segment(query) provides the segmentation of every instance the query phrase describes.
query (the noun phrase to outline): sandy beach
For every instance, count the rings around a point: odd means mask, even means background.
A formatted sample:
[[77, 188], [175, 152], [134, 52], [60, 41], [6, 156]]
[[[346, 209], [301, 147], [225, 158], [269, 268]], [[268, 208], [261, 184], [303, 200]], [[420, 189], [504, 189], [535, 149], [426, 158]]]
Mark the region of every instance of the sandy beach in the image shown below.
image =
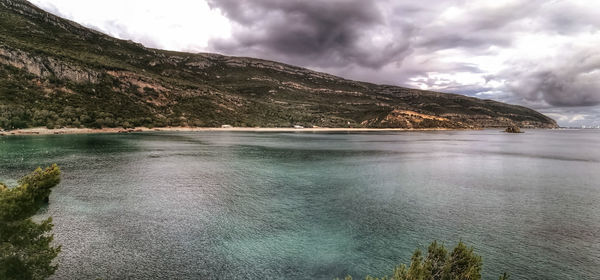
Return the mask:
[[358, 132], [381, 131], [423, 131], [446, 130], [456, 130], [454, 129], [439, 128], [417, 129], [393, 128], [309, 128], [276, 128], [254, 127], [230, 127], [226, 128], [214, 127], [166, 127], [154, 128], [140, 127], [124, 129], [125, 128], [103, 128], [99, 129], [87, 128], [68, 128], [50, 129], [43, 127], [20, 129], [8, 131], [0, 131], [0, 136], [21, 135], [42, 135], [65, 134], [86, 134], [109, 133], [124, 133], [147, 132], [157, 132], [161, 131], [172, 132], [218, 131], [259, 132]]

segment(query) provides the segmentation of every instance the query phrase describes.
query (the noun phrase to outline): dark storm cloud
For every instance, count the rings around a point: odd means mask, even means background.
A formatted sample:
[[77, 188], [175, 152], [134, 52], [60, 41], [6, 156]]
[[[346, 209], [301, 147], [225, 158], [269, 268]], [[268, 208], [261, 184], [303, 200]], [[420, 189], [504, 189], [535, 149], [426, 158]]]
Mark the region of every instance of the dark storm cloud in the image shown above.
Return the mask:
[[339, 1], [256, 0], [252, 1], [210, 0], [210, 5], [222, 10], [229, 19], [238, 23], [240, 27], [235, 29], [232, 40], [213, 41], [213, 48], [230, 53], [253, 53], [261, 56], [268, 55], [304, 65], [327, 67], [354, 64], [369, 68], [378, 68], [391, 62], [400, 60], [411, 51], [409, 39], [414, 28], [400, 19], [386, 19], [379, 6], [370, 1], [357, 0]]
[[[590, 43], [581, 43], [582, 40], [574, 36], [582, 34], [598, 34], [600, 23], [600, 19], [597, 15], [594, 8], [568, 1], [547, 2], [539, 6], [537, 13], [531, 16], [539, 21], [534, 31], [550, 35], [573, 36], [570, 43], [563, 46], [558, 46], [548, 43], [547, 48], [558, 48], [556, 54], [550, 59], [529, 60], [525, 58], [521, 61], [510, 61], [515, 66], [501, 74], [508, 82], [508, 90], [517, 97], [521, 97], [530, 102], [544, 102], [551, 106], [558, 107], [576, 107], [595, 106], [600, 104], [600, 54], [597, 50], [599, 36], [591, 36], [597, 38]], [[594, 116], [582, 114], [589, 118]], [[600, 116], [595, 116], [596, 121]], [[574, 114], [571, 109], [570, 114]]]
[[[596, 81], [583, 80], [588, 73], [584, 72], [576, 72], [557, 73], [558, 71], [549, 71], [543, 71], [530, 73], [512, 83], [511, 88], [513, 92], [531, 101], [542, 100], [553, 106], [594, 106], [600, 104], [600, 84]], [[595, 75], [594, 79], [600, 79], [600, 76]]]
[[531, 63], [523, 69], [504, 73], [509, 79], [509, 86], [510, 90], [530, 101], [542, 100], [553, 106], [592, 106], [600, 104], [600, 53], [598, 53], [595, 46], [590, 46], [587, 48], [576, 48], [571, 54], [567, 53], [554, 61], [550, 62], [552, 65], [537, 64]]

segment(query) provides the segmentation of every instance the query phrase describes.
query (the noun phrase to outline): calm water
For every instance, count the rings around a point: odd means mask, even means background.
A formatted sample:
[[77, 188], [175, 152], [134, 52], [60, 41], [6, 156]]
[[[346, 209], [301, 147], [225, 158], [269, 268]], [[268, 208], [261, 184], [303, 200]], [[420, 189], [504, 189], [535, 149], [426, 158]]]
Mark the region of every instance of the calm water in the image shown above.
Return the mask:
[[348, 274], [356, 276], [389, 274], [397, 263], [408, 262], [413, 249], [426, 246], [430, 241], [439, 240], [450, 246], [462, 239], [475, 247], [484, 260], [483, 274], [486, 279], [496, 279], [504, 271], [510, 272], [514, 279], [598, 279], [600, 272], [600, 131], [563, 131], [537, 130], [518, 135], [487, 131], [369, 133], [345, 134], [208, 132], [196, 133], [161, 133], [118, 135], [68, 135], [0, 137], [0, 180], [14, 185], [16, 179], [39, 165], [60, 164], [63, 170], [63, 182], [53, 190], [49, 206], [42, 215], [54, 217], [56, 241], [63, 246], [55, 279], [168, 279], [330, 279]]

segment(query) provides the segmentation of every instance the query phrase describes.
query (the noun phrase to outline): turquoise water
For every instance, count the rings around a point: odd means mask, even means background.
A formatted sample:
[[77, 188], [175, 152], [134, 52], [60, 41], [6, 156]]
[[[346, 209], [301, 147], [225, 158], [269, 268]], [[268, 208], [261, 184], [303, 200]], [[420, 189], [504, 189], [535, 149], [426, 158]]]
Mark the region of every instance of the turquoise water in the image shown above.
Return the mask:
[[376, 275], [389, 274], [397, 263], [408, 262], [414, 248], [423, 248], [435, 239], [453, 247], [461, 239], [474, 246], [484, 260], [484, 279], [496, 279], [504, 271], [510, 272], [514, 279], [598, 279], [600, 270], [600, 132], [590, 130], [532, 130], [522, 134], [508, 134], [488, 130], [480, 131], [355, 133], [351, 134], [217, 132], [28, 136], [0, 137], [0, 181], [10, 182], [38, 166], [58, 163], [63, 169], [63, 182], [52, 191], [49, 206], [41, 216], [52, 215], [56, 240], [63, 247], [55, 279], [330, 279], [352, 273], [356, 280], [367, 274]]

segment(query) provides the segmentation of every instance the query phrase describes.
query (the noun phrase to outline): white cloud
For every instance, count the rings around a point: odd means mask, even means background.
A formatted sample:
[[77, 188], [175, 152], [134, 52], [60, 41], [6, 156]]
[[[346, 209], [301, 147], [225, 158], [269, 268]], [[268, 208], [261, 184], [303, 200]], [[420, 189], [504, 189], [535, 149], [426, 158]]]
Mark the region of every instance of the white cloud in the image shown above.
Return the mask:
[[228, 19], [222, 15], [219, 10], [211, 10], [205, 1], [187, 0], [154, 1], [136, 0], [114, 0], [92, 1], [70, 0], [29, 0], [34, 4], [42, 8], [60, 15], [84, 25], [122, 39], [130, 39], [144, 44], [150, 47], [172, 50], [197, 52], [207, 50], [209, 40], [216, 38], [226, 38], [231, 36], [231, 25]]

